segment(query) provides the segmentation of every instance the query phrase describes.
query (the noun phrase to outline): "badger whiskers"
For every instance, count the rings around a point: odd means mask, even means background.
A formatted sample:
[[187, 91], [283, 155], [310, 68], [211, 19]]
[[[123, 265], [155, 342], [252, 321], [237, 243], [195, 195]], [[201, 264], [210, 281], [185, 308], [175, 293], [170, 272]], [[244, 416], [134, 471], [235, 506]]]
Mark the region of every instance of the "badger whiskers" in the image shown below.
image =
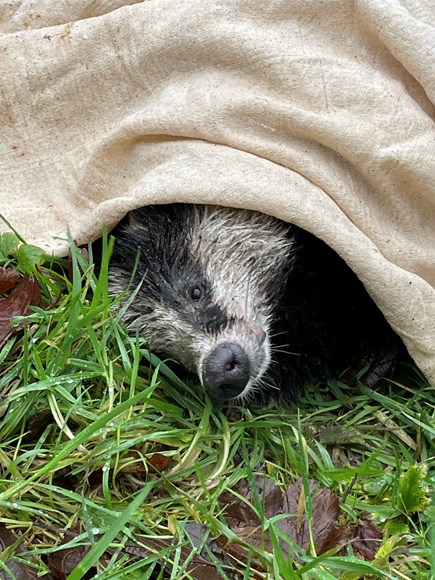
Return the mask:
[[331, 375], [355, 342], [356, 328], [367, 328], [371, 335], [376, 335], [373, 321], [379, 321], [379, 312], [354, 274], [338, 256], [322, 242], [306, 232], [273, 217], [254, 211], [206, 205], [173, 204], [147, 207], [135, 211], [132, 223], [118, 228], [109, 274], [110, 292], [122, 295], [118, 308], [132, 332], [138, 331], [157, 354], [175, 359], [191, 371], [196, 372], [201, 384], [214, 398], [247, 403], [257, 398], [264, 399], [268, 393], [290, 398], [295, 391], [311, 381], [322, 380]]
[[120, 230], [110, 270], [110, 281], [112, 289], [118, 292], [127, 287], [137, 247], [141, 249], [135, 280], [143, 278], [142, 286], [127, 309], [125, 318], [132, 330], [139, 324], [141, 334], [159, 354], [175, 358], [188, 368], [197, 372], [201, 383], [215, 398], [232, 399], [258, 389], [258, 384], [267, 373], [271, 358], [271, 348], [269, 336], [269, 321], [273, 304], [267, 282], [272, 275], [289, 267], [291, 243], [288, 234], [289, 226], [269, 216], [256, 212], [213, 206], [176, 204], [169, 206], [153, 206], [138, 210], [132, 223]]
[[301, 353], [298, 353], [290, 351], [285, 349], [286, 346], [290, 346], [289, 344], [285, 344], [283, 345], [275, 346], [271, 346], [271, 353], [282, 353], [287, 355], [296, 356], [301, 356]]

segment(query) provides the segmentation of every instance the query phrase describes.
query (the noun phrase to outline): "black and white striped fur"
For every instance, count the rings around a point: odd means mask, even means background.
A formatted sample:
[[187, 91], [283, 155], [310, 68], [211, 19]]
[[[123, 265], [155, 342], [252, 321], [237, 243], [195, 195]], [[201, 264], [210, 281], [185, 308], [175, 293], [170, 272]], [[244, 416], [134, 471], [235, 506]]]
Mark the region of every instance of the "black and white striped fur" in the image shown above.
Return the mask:
[[197, 374], [203, 386], [217, 399], [235, 399], [244, 404], [253, 398], [265, 401], [271, 396], [288, 402], [301, 387], [309, 383], [325, 379], [344, 367], [356, 351], [378, 327], [387, 328], [385, 321], [357, 278], [340, 257], [320, 240], [298, 228], [259, 212], [205, 205], [172, 204], [146, 207], [131, 213], [129, 222], [116, 230], [116, 242], [110, 270], [110, 289], [116, 295], [124, 291], [126, 300], [140, 284], [140, 289], [125, 315], [125, 322], [130, 330], [138, 329], [155, 353], [178, 360], [187, 369]]

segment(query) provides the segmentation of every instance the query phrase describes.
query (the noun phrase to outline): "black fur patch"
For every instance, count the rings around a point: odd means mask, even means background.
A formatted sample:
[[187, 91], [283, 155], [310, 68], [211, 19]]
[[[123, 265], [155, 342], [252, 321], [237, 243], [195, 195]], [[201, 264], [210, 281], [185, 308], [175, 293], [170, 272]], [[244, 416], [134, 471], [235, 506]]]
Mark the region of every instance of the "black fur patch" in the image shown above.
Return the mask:
[[[209, 332], [216, 332], [228, 323], [227, 314], [214, 302], [210, 284], [205, 275], [190, 253], [186, 237], [191, 228], [192, 214], [192, 206], [184, 204], [173, 204], [161, 206], [153, 206], [138, 210], [129, 215], [133, 225], [124, 225], [119, 229], [112, 259], [112, 267], [117, 269], [117, 274], [129, 279], [136, 266], [136, 272], [132, 282], [133, 288], [141, 284], [140, 293], [177, 311], [180, 318]], [[198, 300], [192, 299], [192, 289], [199, 286], [202, 290], [202, 297]]]
[[[287, 400], [303, 386], [335, 376], [346, 368], [354, 359], [367, 353], [373, 353], [382, 349], [387, 337], [395, 336], [380, 310], [369, 296], [363, 284], [345, 262], [327, 244], [305, 231], [295, 227], [293, 231], [297, 248], [296, 259], [286, 283], [282, 297], [277, 307], [272, 333], [277, 351], [274, 357], [276, 364], [272, 365], [271, 372], [274, 382], [282, 386], [282, 399]], [[271, 390], [270, 395], [276, 395]]]
[[[265, 384], [272, 382], [280, 387], [278, 397], [283, 401], [292, 400], [296, 392], [303, 386], [335, 375], [363, 352], [375, 353], [388, 337], [395, 335], [355, 274], [332, 249], [309, 233], [292, 226], [287, 234], [294, 239], [295, 253], [287, 258], [287, 263], [268, 280], [266, 295], [273, 307], [271, 335], [273, 361], [267, 373]], [[148, 304], [157, 303], [176, 312], [178, 317], [193, 328], [213, 335], [238, 323], [214, 301], [211, 284], [203, 270], [193, 257], [195, 250], [188, 235], [192, 230], [193, 206], [185, 204], [148, 207], [133, 213], [133, 221], [136, 225], [119, 228], [111, 268], [111, 276], [127, 285], [136, 266], [132, 289], [142, 282], [143, 301], [138, 299], [136, 308], [146, 309]], [[259, 397], [262, 401], [277, 397], [277, 390], [264, 387]]]

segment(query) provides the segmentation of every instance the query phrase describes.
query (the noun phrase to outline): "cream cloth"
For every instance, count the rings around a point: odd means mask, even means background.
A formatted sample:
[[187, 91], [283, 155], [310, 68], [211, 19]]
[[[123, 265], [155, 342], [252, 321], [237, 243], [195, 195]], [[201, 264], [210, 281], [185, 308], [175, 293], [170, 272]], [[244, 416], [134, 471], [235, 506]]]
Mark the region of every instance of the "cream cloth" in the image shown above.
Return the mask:
[[306, 228], [329, 243], [357, 273], [428, 379], [435, 380], [435, 6], [432, 0], [149, 0], [140, 3], [120, 0], [13, 0], [0, 2], [0, 210], [28, 241], [58, 255], [67, 253], [66, 230], [80, 243], [100, 235], [103, 223], [113, 226], [128, 210], [145, 204], [175, 202], [213, 203], [261, 210]]

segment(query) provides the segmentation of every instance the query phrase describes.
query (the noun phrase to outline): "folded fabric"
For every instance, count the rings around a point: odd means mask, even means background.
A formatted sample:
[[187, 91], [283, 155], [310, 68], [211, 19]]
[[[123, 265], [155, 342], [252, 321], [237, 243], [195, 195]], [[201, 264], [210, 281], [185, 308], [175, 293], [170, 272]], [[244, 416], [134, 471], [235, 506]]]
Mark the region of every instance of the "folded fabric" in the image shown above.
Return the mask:
[[68, 252], [67, 231], [80, 244], [100, 235], [104, 223], [112, 226], [130, 209], [150, 203], [192, 202], [251, 208], [277, 216], [309, 230], [332, 246], [357, 273], [426, 376], [435, 381], [435, 13], [432, 0], [249, 0], [169, 0], [127, 1], [13, 0], [0, 6], [0, 211], [28, 241], [58, 255]]

